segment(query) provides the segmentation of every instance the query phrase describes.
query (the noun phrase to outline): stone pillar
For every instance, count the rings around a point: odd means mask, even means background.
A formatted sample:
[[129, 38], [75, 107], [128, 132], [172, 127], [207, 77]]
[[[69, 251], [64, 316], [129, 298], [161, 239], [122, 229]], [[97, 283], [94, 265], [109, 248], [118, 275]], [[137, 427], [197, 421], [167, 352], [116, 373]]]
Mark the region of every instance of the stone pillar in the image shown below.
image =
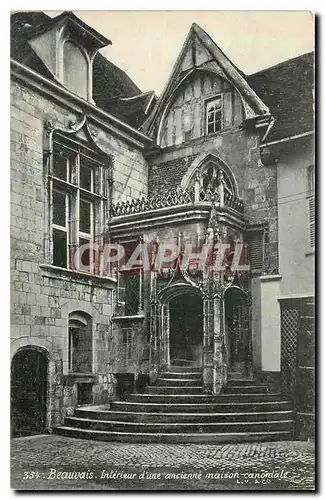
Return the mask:
[[214, 318], [213, 341], [213, 394], [220, 394], [224, 385], [225, 381], [224, 346], [223, 336], [222, 319], [222, 299], [218, 297], [213, 301], [214, 311]]
[[158, 302], [155, 298], [150, 300], [150, 338], [149, 367], [149, 371], [150, 381], [153, 382], [156, 380], [158, 372], [158, 361], [159, 363], [158, 355], [158, 330], [157, 326], [158, 310]]
[[166, 369], [169, 370], [170, 368], [170, 322], [169, 307], [169, 303], [167, 303], [166, 305], [165, 303], [164, 318], [165, 339], [165, 353]]
[[159, 352], [160, 361], [159, 366], [160, 368], [169, 369], [170, 362], [169, 349], [169, 309], [168, 304], [161, 304], [160, 308], [159, 327], [159, 337], [160, 341]]
[[158, 309], [159, 305], [156, 295], [156, 287], [157, 271], [153, 269], [150, 274], [150, 301], [149, 324], [149, 330], [150, 334], [149, 341], [149, 371], [150, 381], [153, 382], [156, 380], [158, 372], [158, 337], [158, 321], [159, 313]]
[[211, 385], [209, 374], [209, 319], [210, 315], [209, 312], [210, 306], [208, 297], [205, 293], [203, 296], [203, 345], [202, 360], [203, 376], [203, 380], [204, 387], [207, 391]]

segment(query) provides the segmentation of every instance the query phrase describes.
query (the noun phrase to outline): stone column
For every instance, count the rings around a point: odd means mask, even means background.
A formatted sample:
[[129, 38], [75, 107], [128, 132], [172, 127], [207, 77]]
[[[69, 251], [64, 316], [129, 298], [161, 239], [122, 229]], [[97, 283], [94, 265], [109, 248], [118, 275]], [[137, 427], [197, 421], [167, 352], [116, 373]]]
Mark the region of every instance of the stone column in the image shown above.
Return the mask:
[[153, 382], [156, 380], [158, 372], [158, 338], [157, 340], [158, 332], [158, 319], [159, 313], [158, 309], [159, 305], [156, 295], [156, 287], [157, 271], [153, 269], [150, 273], [150, 301], [149, 324], [149, 330], [150, 334], [149, 341], [149, 371], [150, 381]]
[[203, 296], [203, 345], [202, 360], [203, 376], [203, 380], [204, 388], [208, 391], [211, 384], [209, 374], [209, 319], [210, 315], [209, 312], [210, 306], [208, 296], [209, 295], [205, 294]]
[[224, 354], [225, 356], [224, 347], [223, 333], [222, 322], [222, 300], [220, 297], [216, 297], [213, 304], [214, 308], [214, 319], [213, 342], [213, 394], [220, 394], [224, 385], [225, 381], [225, 369]]
[[168, 304], [161, 304], [160, 309], [159, 327], [159, 331], [160, 347], [159, 345], [160, 368], [168, 369], [170, 364], [169, 359], [169, 329]]

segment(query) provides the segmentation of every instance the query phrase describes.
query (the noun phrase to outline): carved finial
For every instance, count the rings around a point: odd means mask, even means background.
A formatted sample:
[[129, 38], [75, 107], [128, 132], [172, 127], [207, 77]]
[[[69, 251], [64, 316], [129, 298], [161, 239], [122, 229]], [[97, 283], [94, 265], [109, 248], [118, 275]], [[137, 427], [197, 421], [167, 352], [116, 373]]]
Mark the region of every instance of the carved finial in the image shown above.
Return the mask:
[[76, 132], [80, 130], [84, 125], [86, 120], [86, 115], [83, 115], [79, 121], [78, 120], [69, 120], [68, 123], [68, 129]]
[[55, 126], [54, 121], [50, 119], [49, 119], [45, 122], [44, 126], [46, 133], [47, 136], [49, 137], [54, 130]]

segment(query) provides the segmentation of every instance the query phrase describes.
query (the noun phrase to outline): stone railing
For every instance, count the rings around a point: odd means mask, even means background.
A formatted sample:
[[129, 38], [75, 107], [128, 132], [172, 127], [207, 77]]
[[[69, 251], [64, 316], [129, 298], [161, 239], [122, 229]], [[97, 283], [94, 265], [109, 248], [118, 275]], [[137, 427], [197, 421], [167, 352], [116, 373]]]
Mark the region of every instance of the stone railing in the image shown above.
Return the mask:
[[224, 195], [224, 205], [228, 207], [232, 208], [237, 211], [241, 213], [243, 213], [244, 210], [243, 201], [238, 198], [231, 193], [229, 192], [225, 192]]
[[224, 206], [232, 208], [238, 212], [243, 213], [243, 201], [232, 194], [226, 191], [222, 193], [208, 189], [206, 191], [202, 188], [197, 190], [193, 188], [187, 191], [179, 187], [176, 189], [149, 197], [118, 202], [112, 206], [111, 213], [113, 217], [139, 213], [157, 209], [189, 204], [195, 205], [204, 202], [216, 202], [220, 207]]

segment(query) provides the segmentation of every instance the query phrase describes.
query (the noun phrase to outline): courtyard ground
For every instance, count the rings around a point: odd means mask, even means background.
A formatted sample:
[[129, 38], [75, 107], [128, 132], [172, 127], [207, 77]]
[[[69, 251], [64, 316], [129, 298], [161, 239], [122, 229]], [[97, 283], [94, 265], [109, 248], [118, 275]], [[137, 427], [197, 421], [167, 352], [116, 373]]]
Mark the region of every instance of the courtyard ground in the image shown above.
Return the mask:
[[19, 490], [185, 490], [315, 490], [314, 467], [314, 443], [293, 441], [265, 443], [215, 444], [131, 444], [74, 439], [54, 435], [44, 435], [27, 438], [12, 439], [11, 444], [11, 488]]

